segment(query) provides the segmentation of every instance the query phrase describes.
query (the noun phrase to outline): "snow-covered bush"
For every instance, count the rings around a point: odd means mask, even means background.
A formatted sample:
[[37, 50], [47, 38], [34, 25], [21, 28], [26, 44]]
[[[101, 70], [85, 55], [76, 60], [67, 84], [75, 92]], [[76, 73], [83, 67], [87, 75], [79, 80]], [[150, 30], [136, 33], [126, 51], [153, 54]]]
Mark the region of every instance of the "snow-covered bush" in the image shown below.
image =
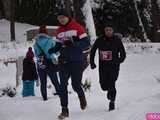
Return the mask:
[[5, 95], [10, 97], [14, 97], [15, 96], [17, 92], [16, 93], [16, 88], [9, 85], [9, 86], [6, 87], [1, 89], [0, 92], [0, 97], [4, 96]]
[[91, 89], [91, 81], [90, 80], [86, 78], [85, 82], [82, 84], [82, 86], [85, 92], [92, 90]]
[[125, 43], [125, 47], [126, 51], [128, 54], [132, 53], [136, 54], [149, 53], [159, 54], [160, 53], [160, 49], [159, 44], [155, 43], [149, 43], [151, 44], [145, 43]]

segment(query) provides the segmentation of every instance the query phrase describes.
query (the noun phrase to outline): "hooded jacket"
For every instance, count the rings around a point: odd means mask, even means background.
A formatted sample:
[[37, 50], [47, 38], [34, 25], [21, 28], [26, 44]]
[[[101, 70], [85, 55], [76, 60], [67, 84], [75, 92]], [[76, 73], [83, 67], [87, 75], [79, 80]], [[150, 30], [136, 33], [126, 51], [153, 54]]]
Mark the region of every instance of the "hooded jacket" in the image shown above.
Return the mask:
[[42, 33], [38, 35], [37, 35], [35, 39], [36, 40], [34, 45], [34, 49], [36, 57], [38, 58], [40, 55], [45, 54], [45, 57], [48, 59], [52, 59], [57, 56], [58, 53], [59, 55], [59, 52], [53, 53], [49, 53], [49, 51], [50, 49], [55, 47], [56, 46], [56, 42], [49, 36], [46, 34]]

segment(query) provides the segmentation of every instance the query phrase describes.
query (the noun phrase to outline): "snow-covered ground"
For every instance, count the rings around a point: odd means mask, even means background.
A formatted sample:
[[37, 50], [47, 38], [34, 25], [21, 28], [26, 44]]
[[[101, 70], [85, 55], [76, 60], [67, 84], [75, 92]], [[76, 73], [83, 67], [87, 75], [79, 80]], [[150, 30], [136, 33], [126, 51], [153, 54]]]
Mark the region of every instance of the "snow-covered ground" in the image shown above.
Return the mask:
[[[97, 120], [145, 120], [145, 117], [148, 112], [160, 112], [160, 61], [160, 44], [153, 44], [149, 43], [145, 44], [135, 44], [127, 43], [125, 45], [127, 52], [127, 57], [125, 62], [121, 66], [119, 77], [117, 81], [117, 91], [118, 89], [116, 104], [116, 110], [108, 113], [108, 101], [106, 98], [106, 93], [102, 92], [99, 85], [98, 80], [98, 69], [92, 70], [89, 67], [84, 73], [83, 82], [86, 78], [91, 81], [91, 91], [86, 93], [88, 103], [88, 107], [85, 111], [81, 111], [79, 106], [79, 102], [77, 96], [69, 85], [69, 90], [73, 92], [69, 96], [69, 100], [70, 116], [67, 120], [90, 120], [88, 119]], [[49, 95], [49, 100], [44, 102], [41, 97], [39, 90], [39, 87], [35, 87], [36, 91], [36, 97], [32, 97], [24, 98], [21, 97], [21, 84], [17, 89], [17, 93], [16, 97], [11, 98], [6, 96], [0, 98], [0, 120], [56, 120], [59, 113], [61, 109], [60, 106], [59, 98], [52, 95], [53, 90], [54, 91], [53, 87], [48, 89]], [[6, 67], [1, 60], [0, 62], [0, 88], [2, 88], [9, 84], [11, 85], [15, 85], [15, 74], [16, 70], [15, 68], [15, 64], [9, 64]], [[11, 57], [9, 56], [15, 57], [25, 55], [27, 47], [32, 44], [24, 43], [22, 44], [17, 44], [13, 46], [9, 46], [7, 49], [2, 47], [0, 49], [0, 53], [1, 59]], [[4, 21], [0, 21], [0, 39], [4, 38], [5, 40], [9, 35], [2, 30], [7, 30], [7, 21], [3, 20]], [[24, 39], [23, 38], [24, 31], [30, 27], [30, 25], [16, 24], [19, 31], [21, 31], [19, 34], [20, 38]]]

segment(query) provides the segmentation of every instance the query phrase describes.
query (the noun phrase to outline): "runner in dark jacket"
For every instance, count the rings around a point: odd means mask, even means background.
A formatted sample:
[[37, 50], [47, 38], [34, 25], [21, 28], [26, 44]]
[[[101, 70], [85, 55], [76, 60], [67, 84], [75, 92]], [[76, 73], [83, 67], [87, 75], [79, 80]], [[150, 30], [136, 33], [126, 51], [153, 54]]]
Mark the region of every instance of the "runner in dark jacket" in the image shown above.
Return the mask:
[[117, 79], [119, 74], [119, 70], [120, 64], [121, 63], [125, 60], [126, 56], [126, 53], [123, 45], [120, 38], [118, 36], [114, 35], [112, 26], [108, 26], [110, 25], [106, 26], [104, 30], [105, 32], [105, 34], [97, 39], [94, 44], [91, 50], [90, 59], [90, 64], [92, 69], [96, 68], [96, 65], [94, 61], [96, 51], [98, 48], [99, 58], [99, 79], [100, 85], [103, 91], [108, 91], [107, 97], [110, 101], [109, 108], [109, 110], [113, 110], [115, 108], [115, 104], [114, 104], [116, 97], [116, 90], [115, 83]]
[[72, 86], [74, 90], [78, 95], [79, 100], [81, 109], [83, 110], [86, 108], [87, 104], [85, 95], [81, 85], [82, 76], [83, 72], [83, 61], [84, 59], [83, 50], [89, 46], [90, 44], [90, 42], [84, 28], [81, 25], [71, 18], [63, 11], [58, 14], [57, 18], [60, 24], [60, 26], [57, 30], [57, 38], [62, 44], [62, 48], [60, 52], [60, 58], [59, 58], [61, 66], [59, 76], [60, 74], [60, 81], [61, 95], [60, 99], [61, 101], [62, 111], [60, 115], [59, 116], [60, 119], [62, 119], [69, 116], [68, 103], [68, 89], [67, 91], [68, 81], [71, 76]]

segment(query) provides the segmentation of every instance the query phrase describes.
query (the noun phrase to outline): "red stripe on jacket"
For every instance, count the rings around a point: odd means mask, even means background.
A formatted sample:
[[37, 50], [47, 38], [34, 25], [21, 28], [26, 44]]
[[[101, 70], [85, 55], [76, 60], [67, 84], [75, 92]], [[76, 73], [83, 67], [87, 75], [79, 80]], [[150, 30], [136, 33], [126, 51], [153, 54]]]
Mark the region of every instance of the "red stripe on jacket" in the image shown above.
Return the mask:
[[74, 36], [79, 38], [80, 39], [85, 38], [83, 37], [87, 37], [86, 31], [85, 31], [84, 27], [83, 27], [79, 24], [73, 19], [72, 19], [69, 24], [65, 26], [61, 26], [57, 29], [56, 33], [57, 39], [59, 39], [62, 43], [64, 39], [68, 37], [69, 38]]

